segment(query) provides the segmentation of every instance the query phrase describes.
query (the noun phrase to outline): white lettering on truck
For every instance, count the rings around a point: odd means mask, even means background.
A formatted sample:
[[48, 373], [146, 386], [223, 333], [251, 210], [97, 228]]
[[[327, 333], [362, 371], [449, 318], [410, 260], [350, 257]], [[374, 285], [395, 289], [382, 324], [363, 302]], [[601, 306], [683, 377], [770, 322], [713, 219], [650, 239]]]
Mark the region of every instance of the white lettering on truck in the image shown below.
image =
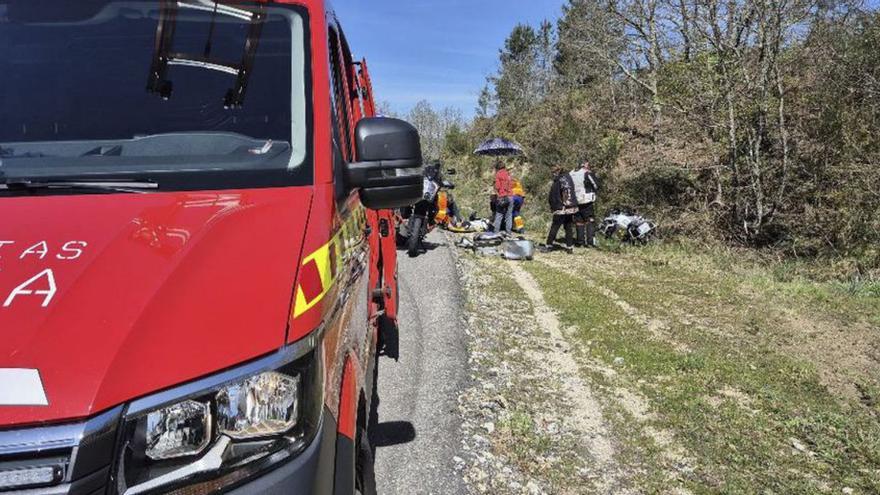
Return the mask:
[[[53, 300], [58, 291], [55, 273], [52, 268], [46, 268], [13, 289], [8, 294], [0, 309], [9, 307], [23, 297], [42, 297], [41, 307], [46, 308]], [[21, 251], [16, 251], [19, 260], [33, 259], [38, 260], [48, 260], [55, 259], [65, 262], [76, 260], [82, 257], [89, 243], [82, 241], [69, 241], [61, 244], [59, 249], [57, 244], [50, 245], [48, 241], [40, 241]], [[0, 260], [2, 260], [2, 254], [11, 250], [9, 246], [16, 244], [19, 241], [0, 240]], [[0, 265], [0, 282], [3, 278], [3, 267]]]
[[48, 245], [46, 241], [42, 241], [25, 250], [21, 255], [19, 259], [23, 259], [30, 255], [38, 255], [40, 259], [44, 259], [49, 251]]
[[62, 253], [57, 254], [56, 258], [60, 260], [73, 260], [79, 258], [83, 253], [84, 248], [87, 247], [87, 243], [80, 241], [71, 241], [64, 244], [61, 249]]
[[[20, 285], [11, 292], [2, 307], [9, 307], [18, 296], [24, 296], [39, 295], [44, 296], [42, 304], [43, 308], [47, 307], [54, 297], [57, 292], [57, 287], [52, 269], [46, 269]], [[36, 284], [41, 278], [45, 278], [48, 285], [48, 288], [35, 288], [31, 286]], [[44, 284], [42, 287], [46, 287]]]

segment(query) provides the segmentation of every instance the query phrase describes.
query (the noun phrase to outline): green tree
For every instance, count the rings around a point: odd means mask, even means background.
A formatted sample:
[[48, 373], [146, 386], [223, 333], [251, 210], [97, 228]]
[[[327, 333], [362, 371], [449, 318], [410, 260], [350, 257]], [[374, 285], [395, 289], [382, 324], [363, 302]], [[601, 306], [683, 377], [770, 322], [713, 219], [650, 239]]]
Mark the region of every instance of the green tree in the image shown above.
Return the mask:
[[500, 52], [500, 68], [498, 74], [490, 80], [494, 84], [495, 96], [499, 113], [503, 115], [514, 115], [525, 110], [534, 104], [537, 92], [534, 77], [534, 69], [538, 44], [538, 35], [530, 25], [518, 24], [505, 42], [505, 47]]

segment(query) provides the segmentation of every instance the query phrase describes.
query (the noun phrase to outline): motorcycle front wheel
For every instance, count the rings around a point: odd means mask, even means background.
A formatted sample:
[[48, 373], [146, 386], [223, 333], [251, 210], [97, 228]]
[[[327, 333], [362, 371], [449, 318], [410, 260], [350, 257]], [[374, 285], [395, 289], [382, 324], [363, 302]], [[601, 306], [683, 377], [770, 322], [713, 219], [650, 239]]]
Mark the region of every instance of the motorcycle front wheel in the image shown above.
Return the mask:
[[415, 215], [410, 218], [407, 229], [409, 234], [406, 245], [408, 254], [411, 257], [416, 257], [419, 253], [423, 218], [417, 215]]

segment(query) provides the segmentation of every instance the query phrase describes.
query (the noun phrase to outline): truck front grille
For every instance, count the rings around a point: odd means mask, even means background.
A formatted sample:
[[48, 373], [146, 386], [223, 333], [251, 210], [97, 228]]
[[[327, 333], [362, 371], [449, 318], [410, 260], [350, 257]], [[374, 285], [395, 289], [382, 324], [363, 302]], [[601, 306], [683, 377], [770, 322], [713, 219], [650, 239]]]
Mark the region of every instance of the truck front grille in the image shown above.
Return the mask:
[[109, 481], [114, 449], [122, 408], [118, 407], [84, 422], [37, 427], [0, 430], [0, 492], [4, 495], [22, 493], [29, 495], [90, 495], [104, 492]]

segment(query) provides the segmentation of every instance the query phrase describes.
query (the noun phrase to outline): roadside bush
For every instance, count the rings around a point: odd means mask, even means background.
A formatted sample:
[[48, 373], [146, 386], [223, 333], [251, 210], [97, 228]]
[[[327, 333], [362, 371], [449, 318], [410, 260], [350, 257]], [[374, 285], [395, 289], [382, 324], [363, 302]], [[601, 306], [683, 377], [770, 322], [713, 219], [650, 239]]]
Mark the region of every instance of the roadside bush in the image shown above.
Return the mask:
[[684, 207], [689, 204], [695, 190], [692, 174], [684, 169], [664, 164], [645, 167], [635, 175], [621, 181], [618, 187], [619, 201], [632, 205], [637, 208], [644, 208], [651, 209], [659, 207]]

